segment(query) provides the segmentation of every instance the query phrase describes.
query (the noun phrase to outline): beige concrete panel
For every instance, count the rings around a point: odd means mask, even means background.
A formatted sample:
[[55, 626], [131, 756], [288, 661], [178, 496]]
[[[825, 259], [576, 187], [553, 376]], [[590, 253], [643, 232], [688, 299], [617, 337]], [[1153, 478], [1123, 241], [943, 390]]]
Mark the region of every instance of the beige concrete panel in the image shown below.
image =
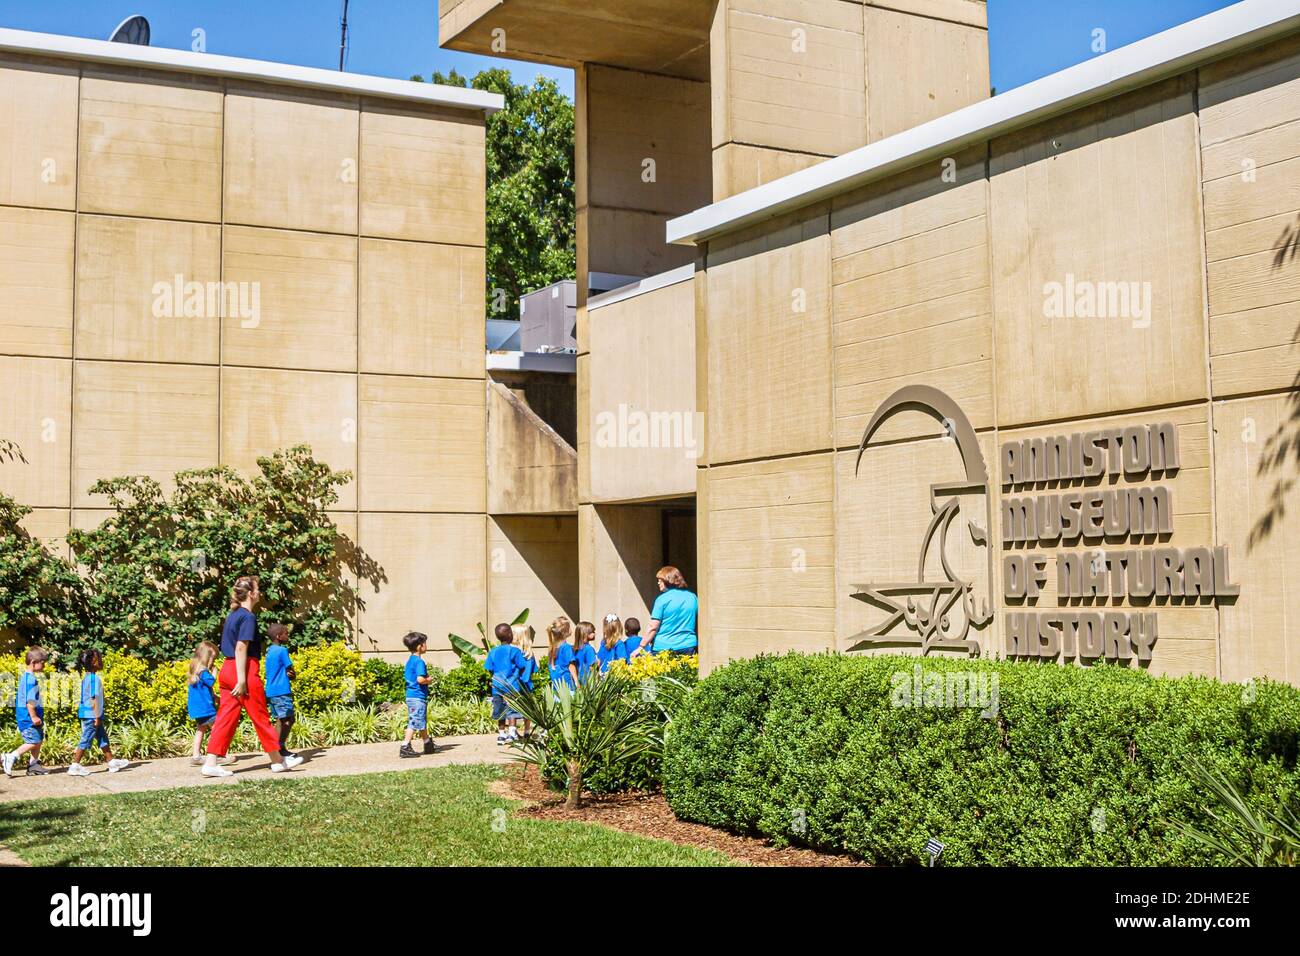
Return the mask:
[[811, 208], [710, 243], [708, 267], [708, 417], [710, 464], [829, 448], [831, 439], [830, 252], [827, 209], [823, 206]]
[[[966, 470], [955, 442], [943, 437], [883, 444], [874, 441], [859, 463], [856, 448], [835, 454], [836, 485], [835, 516], [836, 638], [840, 649], [848, 649], [861, 632], [879, 627], [889, 619], [889, 610], [851, 596], [862, 586], [944, 581], [937, 540], [925, 556], [921, 552], [928, 525], [933, 518], [930, 489], [933, 483], [965, 480]], [[990, 569], [989, 545], [976, 542], [966, 522], [986, 527], [990, 524], [988, 494], [974, 493], [959, 496], [961, 510], [948, 532], [946, 557], [957, 576], [973, 583], [976, 606], [986, 612], [998, 608], [998, 566], [996, 553]], [[1000, 653], [999, 620], [969, 630], [968, 638], [979, 641], [983, 657]], [[987, 435], [980, 438], [980, 450], [991, 469], [996, 464], [994, 437]], [[889, 636], [909, 637], [906, 626], [895, 626]], [[919, 413], [903, 412], [899, 418], [923, 418]], [[924, 566], [924, 578], [917, 573]]]
[[360, 240], [360, 367], [363, 372], [475, 378], [484, 377], [484, 285], [485, 261], [483, 249], [428, 244], [364, 239]]
[[32, 62], [0, 57], [0, 205], [16, 205], [73, 210], [76, 201], [77, 153], [78, 70], [75, 65]]
[[221, 277], [221, 231], [218, 225], [117, 217], [79, 216], [77, 247], [76, 350], [78, 358], [213, 364], [218, 363], [222, 291], [217, 284]]
[[866, 6], [882, 8], [927, 17], [983, 28], [987, 28], [987, 0], [861, 0]]
[[225, 195], [224, 218], [229, 223], [351, 234], [358, 232], [358, 147], [359, 111], [356, 99], [298, 91], [232, 86], [226, 97]]
[[1300, 348], [1296, 315], [1300, 305], [1300, 275], [1295, 258], [1300, 230], [1300, 43], [1293, 38], [1201, 69], [1200, 109], [1209, 303], [1212, 388], [1216, 397], [1295, 386]]
[[591, 501], [602, 502], [693, 495], [702, 439], [701, 417], [696, 414], [694, 281], [685, 281], [597, 309], [590, 314], [589, 329], [593, 360], [589, 369]]
[[62, 509], [37, 508], [28, 514], [19, 524], [35, 539], [41, 542], [50, 553], [65, 560], [69, 558], [70, 550], [66, 537], [70, 527], [70, 511]]
[[133, 475], [146, 475], [158, 481], [168, 493], [173, 489], [175, 472], [216, 466], [218, 462], [218, 373], [217, 368], [175, 365], [78, 361], [75, 368], [73, 412], [73, 507], [105, 507], [106, 499], [88, 492], [96, 480]]
[[865, 10], [867, 141], [873, 142], [908, 129], [988, 97], [990, 91], [988, 37], [986, 28], [897, 12], [872, 5]]
[[361, 156], [360, 207], [362, 235], [483, 246], [485, 235], [485, 133], [482, 115], [429, 108], [407, 109], [377, 101], [366, 101], [360, 117]]
[[1300, 393], [1295, 392], [1214, 404], [1215, 477], [1217, 534], [1216, 543], [1230, 549], [1232, 579], [1242, 587], [1237, 602], [1219, 607], [1223, 679], [1236, 681], [1263, 676], [1300, 684], [1300, 579], [1295, 571], [1300, 562], [1300, 517], [1294, 505], [1294, 487], [1298, 471], [1296, 457], [1287, 450], [1294, 448], [1300, 428]]
[[625, 619], [630, 616], [638, 617], [644, 627], [648, 625], [650, 608], [657, 593], [655, 573], [662, 564], [662, 510], [656, 505], [583, 505], [578, 510], [580, 562], [580, 616], [595, 623], [609, 613], [615, 613]]
[[226, 309], [221, 357], [225, 364], [337, 371], [357, 371], [357, 242], [356, 238], [235, 226], [225, 229], [224, 282], [236, 284], [242, 307]]
[[0, 460], [0, 491], [26, 506], [66, 508], [70, 505], [68, 481], [71, 443], [72, 361], [60, 359], [0, 356], [0, 378], [6, 399], [0, 406], [0, 436], [18, 444], [26, 461]]
[[713, 201], [718, 201], [759, 186], [822, 162], [826, 157], [810, 154], [731, 143], [727, 143], [714, 149], [712, 155], [713, 185]]
[[831, 156], [843, 153], [866, 143], [866, 99], [862, 9], [854, 3], [807, 0], [728, 0], [726, 39], [727, 48], [727, 116], [714, 147], [730, 141]]
[[586, 92], [588, 168], [587, 201], [589, 205], [677, 215], [707, 204], [711, 197], [709, 84], [593, 65], [588, 67]]
[[689, 246], [667, 244], [665, 240], [666, 223], [673, 215], [592, 206], [585, 210], [586, 229], [578, 228], [578, 248], [586, 250], [587, 268], [591, 271], [645, 277], [659, 274], [694, 261], [694, 249]]
[[360, 381], [360, 468], [361, 510], [374, 511], [431, 512], [482, 512], [485, 507], [485, 416], [483, 383], [477, 381], [362, 375]]
[[[376, 586], [364, 581], [360, 589], [365, 605], [359, 616], [362, 647], [368, 651], [399, 652], [398, 662], [406, 657], [400, 638], [412, 629], [428, 635], [430, 651], [440, 652], [450, 649], [449, 632], [471, 639], [477, 639], [476, 623], [486, 621], [487, 591], [485, 552], [486, 527], [484, 515], [418, 514], [360, 514], [359, 544], [384, 570], [387, 580]], [[429, 657], [429, 664], [437, 664], [440, 658]]]
[[501, 383], [487, 381], [487, 510], [494, 515], [517, 514], [574, 514], [578, 504], [578, 458], [573, 448], [528, 406], [525, 400]]
[[562, 517], [489, 517], [487, 525], [488, 608], [486, 626], [490, 628], [501, 622], [510, 623], [526, 607], [529, 611], [528, 623], [536, 630], [536, 644], [546, 645], [546, 625], [557, 616], [564, 615], [575, 621], [579, 617], [578, 582], [578, 518], [574, 515]]
[[338, 471], [349, 471], [354, 478], [340, 490], [340, 500], [334, 507], [343, 510], [356, 509], [358, 454], [357, 376], [349, 374], [226, 367], [221, 370], [221, 462], [247, 475], [257, 474], [257, 458], [303, 443], [311, 447], [314, 457]]
[[80, 211], [212, 222], [221, 221], [222, 92], [219, 83], [205, 77], [130, 73], [88, 67], [81, 84], [78, 203]]
[[[1030, 128], [992, 145], [990, 204], [999, 424], [1007, 425], [1193, 400], [1206, 395], [1203, 283], [1186, 279], [1202, 273], [1201, 215], [1192, 91], [1183, 77]], [[1068, 299], [1083, 304], [1093, 317], [1051, 316], [1049, 306]], [[1093, 308], [1087, 308], [1086, 292], [1097, 293]]]
[[591, 501], [590, 425], [591, 420], [590, 407], [590, 356], [579, 354], [576, 360], [576, 422], [577, 486], [578, 502], [587, 503]]
[[[1052, 558], [1061, 551], [1107, 551], [1164, 546], [1177, 548], [1210, 547], [1216, 544], [1212, 515], [1217, 511], [1222, 521], [1224, 499], [1214, 507], [1208, 406], [1202, 403], [1178, 408], [1151, 410], [1144, 413], [1087, 420], [1035, 428], [998, 431], [998, 443], [1027, 438], [1170, 421], [1177, 427], [1180, 468], [1173, 474], [1150, 476], [1137, 481], [1107, 479], [1102, 488], [1122, 488], [1161, 485], [1170, 489], [1173, 531], [1167, 535], [1135, 536], [1101, 542], [1082, 540], [1067, 544], [1014, 545], [1014, 551], [1044, 554]], [[1185, 604], [1180, 602], [1142, 603], [1124, 599], [1084, 602], [1077, 598], [1067, 600], [1071, 609], [1085, 608], [1156, 611], [1159, 633], [1151, 666], [1152, 673], [1176, 674], [1193, 672], [1218, 676], [1217, 649], [1220, 613], [1212, 603]], [[1002, 546], [1000, 498], [1007, 495], [1028, 496], [1094, 486], [1077, 482], [1014, 491], [999, 485], [999, 500], [995, 502], [993, 541], [999, 542], [999, 553], [1005, 555], [1009, 549]], [[1023, 608], [1044, 610], [1066, 606], [1058, 601], [1055, 560], [1050, 560], [1047, 581], [1037, 602], [1019, 606], [1001, 598], [999, 613]], [[1243, 582], [1239, 558], [1233, 555], [1232, 580]], [[989, 459], [990, 477], [1001, 470], [997, 459]]]
[[702, 664], [709, 670], [730, 659], [791, 650], [823, 651], [835, 648], [835, 571], [832, 455], [825, 454], [708, 468], [707, 537], [701, 552], [707, 564], [708, 640], [702, 644]]
[[[945, 182], [940, 165], [928, 166], [836, 201], [832, 213], [833, 338], [835, 383], [835, 444], [840, 447], [856, 445], [868, 420], [882, 400], [905, 384], [936, 384], [959, 404], [976, 429], [993, 425], [992, 331], [987, 239], [986, 190], [982, 149], [960, 158], [953, 182]], [[883, 424], [878, 441], [941, 434], [941, 424], [923, 416], [898, 416]]]
[[0, 353], [69, 357], [72, 353], [73, 298], [74, 215], [66, 212], [0, 207]]

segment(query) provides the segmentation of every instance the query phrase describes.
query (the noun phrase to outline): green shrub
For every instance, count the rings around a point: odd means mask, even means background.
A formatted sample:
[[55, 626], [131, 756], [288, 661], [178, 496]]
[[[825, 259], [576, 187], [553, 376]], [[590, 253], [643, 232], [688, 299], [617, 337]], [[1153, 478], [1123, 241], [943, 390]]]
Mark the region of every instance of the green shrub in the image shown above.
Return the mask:
[[370, 674], [373, 691], [370, 700], [375, 703], [392, 702], [401, 702], [405, 695], [405, 679], [403, 667], [394, 664], [377, 657], [364, 660], [364, 668]]
[[[702, 680], [667, 732], [663, 785], [670, 804], [682, 819], [858, 855], [885, 864], [921, 863], [930, 836], [945, 843], [943, 863], [997, 865], [1202, 865], [1226, 861], [1169, 822], [1198, 820], [1203, 793], [1190, 769], [1192, 758], [1233, 780], [1254, 807], [1275, 810], [1300, 792], [1297, 747], [1300, 730], [1300, 690], [1265, 680], [1244, 688], [1205, 678], [1166, 679], [1119, 667], [1088, 668], [1011, 662], [925, 660], [903, 657], [790, 656], [734, 662]], [[899, 706], [899, 689], [919, 665], [925, 675], [967, 675], [998, 681], [996, 714], [987, 718], [975, 707]]]
[[296, 677], [293, 681], [293, 691], [297, 708], [309, 712], [321, 712], [330, 708], [370, 703], [377, 689], [375, 673], [366, 666], [361, 654], [341, 643], [331, 643], [297, 650], [293, 655]]
[[439, 680], [436, 700], [444, 702], [470, 698], [481, 700], [490, 695], [491, 689], [491, 677], [484, 668], [482, 662], [468, 655], [463, 655], [458, 666], [445, 673]]
[[[431, 705], [427, 711], [428, 731], [434, 737], [457, 736], [488, 733], [496, 730], [496, 724], [491, 718], [491, 705], [489, 701], [468, 698], [458, 701], [450, 701]], [[406, 719], [404, 712], [400, 724], [401, 731], [404, 735]]]
[[84, 583], [72, 565], [49, 550], [42, 541], [33, 537], [20, 523], [32, 510], [0, 492], [0, 644], [22, 647], [40, 641], [52, 648], [68, 646], [83, 637], [86, 623], [86, 597]]

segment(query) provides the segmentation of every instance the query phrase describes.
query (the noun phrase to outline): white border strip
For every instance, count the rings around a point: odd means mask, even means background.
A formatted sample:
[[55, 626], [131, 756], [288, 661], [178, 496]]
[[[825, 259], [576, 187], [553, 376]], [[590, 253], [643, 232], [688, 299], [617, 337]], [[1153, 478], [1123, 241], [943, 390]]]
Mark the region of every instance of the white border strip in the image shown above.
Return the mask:
[[964, 147], [1056, 115], [1177, 74], [1195, 66], [1300, 29], [1300, 0], [1244, 0], [1238, 3], [952, 113], [669, 221], [666, 227], [668, 243], [694, 244], [855, 188], [925, 162], [952, 155]]
[[484, 91], [357, 74], [211, 54], [0, 28], [0, 52], [67, 58], [115, 65], [208, 75], [407, 101], [493, 113], [504, 107], [504, 98], [499, 94]]
[[695, 268], [693, 262], [683, 266], [589, 298], [587, 304], [588, 312], [676, 284], [693, 279]]

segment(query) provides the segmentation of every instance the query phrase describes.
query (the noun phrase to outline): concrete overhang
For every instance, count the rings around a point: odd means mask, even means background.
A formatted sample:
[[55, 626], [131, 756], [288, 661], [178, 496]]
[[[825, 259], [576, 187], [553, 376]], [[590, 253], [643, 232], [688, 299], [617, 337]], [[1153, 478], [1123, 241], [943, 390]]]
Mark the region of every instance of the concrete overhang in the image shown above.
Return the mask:
[[467, 52], [571, 67], [593, 63], [695, 80], [709, 79], [709, 35], [712, 4], [706, 0], [571, 0], [442, 0], [440, 5], [439, 46]]

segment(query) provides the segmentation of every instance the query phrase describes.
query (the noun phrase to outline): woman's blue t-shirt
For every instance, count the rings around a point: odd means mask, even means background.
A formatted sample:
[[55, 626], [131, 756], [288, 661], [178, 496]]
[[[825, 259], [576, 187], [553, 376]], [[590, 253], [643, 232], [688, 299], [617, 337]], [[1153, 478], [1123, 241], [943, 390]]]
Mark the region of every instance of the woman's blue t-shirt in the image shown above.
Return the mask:
[[697, 633], [698, 599], [694, 593], [684, 588], [669, 588], [658, 595], [651, 611], [651, 618], [660, 622], [659, 628], [655, 635], [653, 652], [694, 650], [698, 645]]
[[617, 641], [613, 648], [607, 648], [603, 640], [597, 645], [596, 654], [600, 664], [600, 669], [602, 673], [608, 670], [610, 663], [616, 660], [627, 660], [626, 640]]
[[212, 690], [215, 684], [215, 679], [211, 672], [205, 670], [200, 674], [196, 683], [189, 686], [187, 703], [189, 719], [200, 719], [213, 717], [216, 713]]
[[570, 688], [574, 688], [574, 683], [568, 666], [575, 662], [575, 653], [572, 646], [566, 642], [561, 644], [554, 654], [552, 659], [548, 661], [551, 683], [555, 684], [559, 682], [567, 683]]
[[259, 659], [261, 654], [261, 640], [257, 633], [256, 616], [246, 608], [240, 607], [230, 613], [223, 624], [221, 644], [221, 652], [224, 658], [233, 659], [236, 655], [236, 645], [240, 642], [248, 642], [247, 657], [252, 660]]

